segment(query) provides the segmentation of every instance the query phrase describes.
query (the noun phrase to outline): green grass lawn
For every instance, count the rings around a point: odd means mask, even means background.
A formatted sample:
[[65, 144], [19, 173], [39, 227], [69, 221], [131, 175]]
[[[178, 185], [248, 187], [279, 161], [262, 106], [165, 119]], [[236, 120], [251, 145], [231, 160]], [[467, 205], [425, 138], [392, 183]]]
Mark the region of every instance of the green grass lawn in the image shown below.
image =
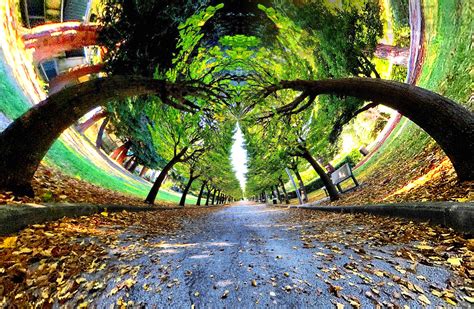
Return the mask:
[[472, 29], [474, 29], [474, 23], [472, 20], [473, 8], [469, 1], [435, 0], [429, 0], [423, 7], [423, 11], [425, 16], [426, 38], [426, 55], [420, 80], [419, 86], [429, 89], [444, 95], [450, 98], [472, 110], [474, 109], [473, 102], [469, 102], [469, 98], [473, 91], [474, 75], [473, 67], [472, 34]]

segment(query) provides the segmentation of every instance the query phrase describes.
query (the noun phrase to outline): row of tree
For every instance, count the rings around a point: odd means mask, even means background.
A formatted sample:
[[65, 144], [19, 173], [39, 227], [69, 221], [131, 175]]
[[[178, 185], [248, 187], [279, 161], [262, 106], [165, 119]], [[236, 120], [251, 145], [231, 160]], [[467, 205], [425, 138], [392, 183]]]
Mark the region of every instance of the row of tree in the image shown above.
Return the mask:
[[[469, 170], [473, 160], [468, 158], [473, 155], [472, 143], [465, 139], [473, 133], [473, 114], [454, 102], [419, 88], [380, 80], [379, 75], [371, 61], [382, 30], [378, 3], [368, 1], [360, 7], [350, 6], [339, 9], [330, 8], [321, 1], [312, 1], [301, 5], [282, 2], [274, 8], [260, 7], [280, 28], [274, 44], [283, 48], [272, 48], [272, 56], [255, 53], [253, 60], [264, 71], [269, 81], [275, 81], [273, 86], [266, 87], [257, 95], [259, 107], [251, 109], [249, 119], [244, 126], [250, 160], [248, 177], [247, 194], [255, 199], [265, 198], [267, 192], [274, 192], [280, 197], [279, 188], [286, 176], [285, 169], [289, 167], [295, 174], [306, 201], [307, 197], [298, 169], [301, 160], [313, 168], [316, 172], [332, 200], [338, 200], [339, 194], [328, 174], [317, 161], [328, 162], [338, 150], [336, 141], [344, 125], [361, 113], [380, 104], [384, 104], [397, 110], [418, 124], [436, 140], [451, 159], [460, 179], [472, 179], [472, 174]], [[449, 127], [439, 131], [439, 125], [451, 118]], [[467, 142], [469, 149], [461, 150], [460, 145]], [[348, 76], [355, 78], [337, 80], [333, 78]]]
[[[168, 105], [159, 98], [152, 96], [140, 96], [112, 102], [106, 107], [111, 116], [115, 135], [130, 143], [130, 150], [141, 164], [160, 171], [145, 201], [153, 204], [168, 174], [174, 169], [185, 182], [180, 205], [184, 206], [188, 193], [192, 190], [197, 191], [197, 180], [201, 180], [197, 204], [200, 205], [203, 194], [207, 192], [206, 203], [220, 202], [242, 195], [229, 163], [232, 123], [221, 117], [216, 117], [218, 108], [222, 101], [219, 92], [211, 90], [220, 82], [196, 64], [197, 47], [203, 35], [201, 29], [223, 6], [205, 6], [201, 3], [182, 2], [162, 7], [158, 1], [151, 3], [139, 2], [134, 5], [127, 2], [125, 6], [116, 6], [117, 1], [108, 1], [102, 21], [103, 27], [101, 38], [104, 45], [112, 50], [105, 58], [110, 74], [119, 74], [126, 71], [173, 82], [180, 81], [193, 86], [198, 92], [180, 94], [180, 100], [192, 106], [191, 110], [184, 111], [173, 107], [174, 100], [170, 100]], [[149, 19], [153, 16], [153, 24], [164, 28], [163, 32], [158, 33], [150, 27]], [[124, 41], [123, 33], [135, 33], [117, 48], [117, 43]], [[212, 110], [206, 100], [216, 101]], [[154, 18], [159, 10], [163, 11], [159, 18]]]
[[[153, 204], [168, 172], [174, 168], [187, 179], [183, 197], [191, 190], [200, 190], [200, 204], [204, 190], [221, 199], [240, 197], [242, 193], [233, 173], [229, 159], [232, 131], [237, 121], [241, 123], [250, 157], [247, 192], [248, 196], [273, 188], [284, 191], [280, 183], [285, 181], [283, 171], [286, 166], [297, 172], [300, 160], [304, 159], [317, 171], [332, 199], [338, 199], [338, 192], [314, 157], [330, 158], [337, 150], [334, 143], [343, 125], [356, 115], [378, 104], [390, 106], [417, 123], [435, 139], [450, 158], [461, 181], [474, 179], [474, 115], [459, 104], [427, 90], [400, 83], [378, 79], [376, 71], [370, 62], [380, 31], [377, 17], [380, 11], [374, 1], [357, 9], [350, 7], [346, 10], [327, 9], [322, 1], [312, 1], [301, 7], [288, 3], [271, 7], [255, 7], [272, 21], [277, 30], [270, 40], [240, 33], [222, 36], [216, 41], [202, 32], [206, 24], [224, 5], [208, 6], [201, 2], [178, 1], [164, 4], [161, 0], [145, 1], [109, 0], [105, 2], [102, 39], [107, 47], [106, 66], [109, 75], [68, 88], [52, 95], [17, 119], [0, 135], [0, 189], [32, 196], [31, 180], [40, 162], [52, 144], [66, 128], [73, 124], [88, 111], [98, 106], [104, 106], [117, 136], [130, 145], [130, 150], [141, 164], [161, 171], [145, 201]], [[350, 39], [351, 53], [345, 50], [344, 38]]]

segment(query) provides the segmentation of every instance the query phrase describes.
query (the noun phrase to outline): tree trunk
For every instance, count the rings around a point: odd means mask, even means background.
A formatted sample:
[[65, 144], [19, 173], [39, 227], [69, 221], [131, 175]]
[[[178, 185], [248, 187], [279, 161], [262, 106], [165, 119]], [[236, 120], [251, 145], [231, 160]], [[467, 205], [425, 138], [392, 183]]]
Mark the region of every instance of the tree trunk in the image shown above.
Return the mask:
[[128, 170], [130, 168], [133, 161], [135, 157], [134, 156], [130, 156], [125, 162], [123, 165], [124, 168]]
[[201, 205], [201, 200], [204, 189], [207, 183], [207, 181], [203, 181], [202, 185], [201, 186], [199, 194], [196, 205], [199, 206]]
[[391, 61], [395, 64], [404, 66], [408, 66], [408, 60], [410, 55], [410, 51], [409, 47], [401, 47], [384, 44], [378, 44], [375, 51], [374, 56], [381, 59], [385, 59]]
[[308, 202], [308, 197], [304, 183], [299, 172], [297, 168], [293, 169], [293, 170], [298, 180], [300, 188], [301, 189], [300, 192], [302, 191], [304, 193], [303, 202]]
[[214, 205], [215, 201], [216, 194], [218, 190], [216, 189], [214, 189], [214, 192], [213, 192], [211, 205]]
[[106, 127], [109, 121], [109, 117], [105, 118], [100, 127], [97, 136], [96, 143], [96, 147], [97, 149], [101, 149], [102, 148], [103, 140], [103, 135]]
[[209, 189], [209, 187], [207, 187], [206, 197], [206, 201], [205, 205], [207, 206], [209, 205], [209, 201], [211, 193]]
[[101, 119], [105, 118], [107, 116], [107, 112], [104, 110], [101, 111], [95, 114], [90, 118], [77, 126], [77, 130], [82, 133], [84, 132], [94, 124]]
[[[81, 117], [93, 108], [103, 105], [113, 99], [119, 99], [137, 95], [156, 94], [164, 96], [172, 92], [177, 85], [141, 77], [127, 76], [110, 76], [112, 77], [94, 79], [65, 89], [50, 96], [45, 100], [34, 106], [8, 126], [0, 135], [0, 152], [2, 156], [0, 163], [0, 190], [11, 191], [18, 195], [34, 195], [31, 185], [32, 178], [42, 160], [51, 146], [64, 130], [71, 126]], [[175, 106], [174, 102], [164, 102]]]
[[190, 176], [189, 180], [182, 194], [182, 196], [180, 200], [179, 205], [184, 207], [185, 205], [186, 197], [191, 187], [191, 186], [195, 179], [199, 178], [198, 177], [194, 177]]
[[339, 199], [341, 197], [340, 196], [335, 186], [332, 182], [330, 178], [323, 169], [312, 156], [306, 148], [302, 147], [303, 154], [302, 157], [308, 161], [314, 169], [320, 178], [323, 182], [329, 195], [331, 201], [335, 201]]
[[277, 193], [277, 198], [280, 204], [281, 202], [282, 204], [282, 201], [279, 189], [278, 190], [278, 185], [275, 185], [276, 195]]
[[139, 164], [139, 160], [135, 157], [133, 162], [128, 169], [129, 172], [133, 174], [138, 166]]
[[169, 171], [180, 159], [186, 152], [188, 147], [184, 147], [179, 153], [175, 155], [172, 160], [168, 162], [162, 170], [157, 178], [154, 183], [150, 191], [145, 200], [145, 203], [151, 204], [153, 205], [160, 188], [167, 175]]
[[288, 204], [290, 203], [287, 192], [285, 188], [284, 183], [281, 177], [280, 176], [279, 181], [281, 186], [284, 194], [285, 199], [285, 203]]
[[474, 113], [454, 101], [430, 91], [411, 85], [393, 81], [368, 78], [348, 78], [342, 79], [311, 81], [283, 81], [275, 88], [280, 89], [290, 88], [301, 91], [308, 91], [310, 95], [331, 94], [345, 96], [351, 96], [366, 100], [374, 101], [392, 108], [398, 111], [426, 131], [440, 146], [451, 161], [457, 173], [459, 180], [464, 181], [474, 180], [474, 122]]
[[140, 177], [144, 177], [144, 176], [148, 170], [148, 167], [143, 166], [142, 170], [141, 170], [139, 175]]

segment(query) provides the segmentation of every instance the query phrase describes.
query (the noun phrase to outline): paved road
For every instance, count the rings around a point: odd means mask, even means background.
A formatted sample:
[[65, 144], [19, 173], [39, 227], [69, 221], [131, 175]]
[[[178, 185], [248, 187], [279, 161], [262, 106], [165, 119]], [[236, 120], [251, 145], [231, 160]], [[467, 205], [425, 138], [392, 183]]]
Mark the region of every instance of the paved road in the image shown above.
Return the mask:
[[[123, 240], [131, 246], [123, 246], [110, 253], [110, 263], [100, 279], [107, 282], [105, 289], [88, 297], [95, 297], [93, 304], [100, 306], [132, 301], [134, 305], [181, 308], [198, 307], [247, 307], [275, 306], [333, 308], [338, 302], [350, 309], [350, 301], [359, 301], [363, 307], [373, 307], [374, 303], [408, 305], [412, 308], [423, 307], [418, 297], [422, 294], [406, 290], [392, 280], [392, 273], [422, 289], [434, 307], [438, 304], [446, 306], [445, 302], [430, 294], [430, 284], [441, 285], [450, 278], [451, 273], [442, 268], [418, 265], [415, 272], [402, 275], [396, 268], [410, 268], [408, 261], [391, 255], [395, 247], [382, 246], [377, 249], [366, 248], [366, 252], [356, 252], [340, 244], [314, 243], [314, 248], [304, 248], [300, 231], [305, 227], [285, 220], [288, 215], [288, 210], [240, 204], [211, 213], [186, 224], [186, 228], [175, 236], [165, 239], [137, 234], [123, 235]], [[378, 277], [373, 271], [367, 272], [356, 265], [362, 265], [367, 269], [378, 269], [386, 274]], [[134, 281], [125, 281], [135, 271]], [[350, 233], [350, 228], [361, 228], [354, 225], [343, 232]], [[400, 294], [403, 289], [412, 296]]]

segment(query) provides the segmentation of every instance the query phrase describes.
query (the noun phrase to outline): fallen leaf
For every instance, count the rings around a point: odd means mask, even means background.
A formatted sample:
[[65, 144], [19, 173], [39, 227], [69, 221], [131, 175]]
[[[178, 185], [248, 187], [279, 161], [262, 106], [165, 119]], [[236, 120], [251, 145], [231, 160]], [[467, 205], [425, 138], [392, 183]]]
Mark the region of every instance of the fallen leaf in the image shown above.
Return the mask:
[[223, 299], [227, 298], [228, 294], [229, 296], [230, 291], [229, 290], [225, 290], [221, 297]]
[[14, 248], [16, 244], [17, 238], [19, 237], [13, 236], [11, 237], [9, 237], [5, 238], [1, 247], [2, 248]]
[[470, 303], [474, 303], [474, 297], [464, 296], [464, 300], [465, 300]]
[[447, 262], [453, 266], [457, 267], [460, 266], [461, 266], [462, 258], [452, 257], [450, 258], [448, 258]]
[[337, 297], [340, 297], [340, 294], [339, 293], [343, 288], [339, 286], [335, 285], [329, 284], [329, 291]]
[[417, 245], [416, 248], [418, 248], [420, 250], [433, 250], [433, 247], [426, 245]]
[[422, 303], [428, 305], [432, 304], [431, 303], [429, 299], [424, 295], [420, 295], [419, 297], [418, 295], [418, 300]]

